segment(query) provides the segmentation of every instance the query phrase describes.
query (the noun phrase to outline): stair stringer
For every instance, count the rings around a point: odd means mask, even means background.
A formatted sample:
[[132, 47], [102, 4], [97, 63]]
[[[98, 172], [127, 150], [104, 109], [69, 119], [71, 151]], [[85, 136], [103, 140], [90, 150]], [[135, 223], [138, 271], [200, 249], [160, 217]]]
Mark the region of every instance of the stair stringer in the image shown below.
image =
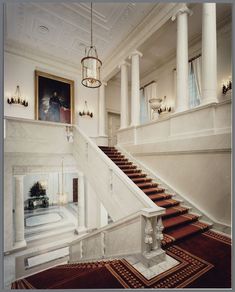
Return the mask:
[[159, 186], [163, 187], [168, 193], [173, 195], [175, 200], [176, 199], [182, 202], [180, 206], [186, 206], [190, 208], [190, 213], [197, 213], [200, 217], [200, 221], [208, 224], [209, 225], [213, 225], [213, 230], [217, 231], [215, 232], [223, 233], [227, 235], [231, 235], [231, 226], [225, 224], [220, 222], [214, 218], [201, 208], [197, 207], [195, 203], [188, 199], [183, 195], [176, 191], [170, 184], [160, 177], [152, 170], [147, 166], [138, 160], [132, 155], [124, 148], [118, 144], [114, 146], [122, 153], [125, 154], [126, 157], [136, 165], [146, 172], [145, 173], [154, 180], [152, 181], [155, 182], [159, 184]]

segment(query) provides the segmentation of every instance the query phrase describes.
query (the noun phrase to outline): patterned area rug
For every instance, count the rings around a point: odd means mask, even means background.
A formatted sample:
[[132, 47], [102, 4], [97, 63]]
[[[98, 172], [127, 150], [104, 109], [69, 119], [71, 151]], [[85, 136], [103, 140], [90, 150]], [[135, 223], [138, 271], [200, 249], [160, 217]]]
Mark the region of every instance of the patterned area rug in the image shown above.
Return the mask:
[[149, 280], [148, 280], [140, 273], [135, 269], [124, 259], [109, 261], [104, 261], [96, 263], [76, 264], [62, 265], [42, 272], [14, 282], [12, 285], [12, 289], [62, 289], [95, 288], [180, 288], [185, 287], [190, 283], [214, 267], [213, 265], [198, 257], [176, 246], [172, 246], [167, 249], [167, 254], [179, 261], [178, 265], [171, 269]]

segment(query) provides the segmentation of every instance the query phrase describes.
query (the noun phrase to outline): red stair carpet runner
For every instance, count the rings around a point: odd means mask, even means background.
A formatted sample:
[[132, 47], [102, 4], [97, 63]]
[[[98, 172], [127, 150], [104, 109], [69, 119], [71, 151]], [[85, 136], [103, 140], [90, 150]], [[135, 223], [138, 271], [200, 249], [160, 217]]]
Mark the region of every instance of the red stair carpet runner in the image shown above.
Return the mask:
[[84, 288], [91, 289], [120, 288], [220, 288], [231, 288], [231, 239], [227, 237], [209, 230], [209, 226], [199, 221], [197, 215], [189, 214], [188, 209], [181, 206], [179, 201], [172, 199], [172, 195], [166, 193], [164, 189], [162, 188], [133, 164], [113, 147], [100, 147], [125, 174], [157, 205], [166, 208], [166, 213], [162, 216], [164, 228], [163, 232], [164, 236], [162, 243], [162, 247], [168, 255], [176, 259], [180, 263], [174, 267], [148, 280], [124, 259], [119, 259], [103, 261], [99, 261], [91, 263], [84, 263], [61, 265], [16, 281], [12, 283], [12, 289], [80, 289]]
[[12, 283], [11, 289], [97, 289], [120, 288], [217, 288], [231, 288], [231, 240], [227, 237], [218, 234], [211, 231], [206, 232], [189, 237], [185, 240], [177, 244], [166, 247], [166, 253], [177, 260], [179, 264], [173, 268], [154, 277], [148, 280], [124, 259], [119, 259], [113, 260], [84, 263], [60, 265], [17, 281]]
[[192, 235], [196, 233], [202, 232], [208, 230], [209, 226], [205, 224], [198, 221], [198, 216], [193, 214], [189, 214], [187, 208], [180, 206], [180, 202], [176, 200], [172, 199], [172, 195], [166, 193], [163, 188], [159, 187], [157, 183], [153, 183], [151, 178], [148, 178], [146, 174], [139, 169], [131, 162], [121, 154], [118, 150], [113, 147], [100, 146], [100, 149], [123, 171], [145, 194], [158, 206], [166, 208], [166, 213], [162, 217], [164, 228], [163, 232], [164, 238], [162, 242], [162, 246], [167, 246], [175, 242]]

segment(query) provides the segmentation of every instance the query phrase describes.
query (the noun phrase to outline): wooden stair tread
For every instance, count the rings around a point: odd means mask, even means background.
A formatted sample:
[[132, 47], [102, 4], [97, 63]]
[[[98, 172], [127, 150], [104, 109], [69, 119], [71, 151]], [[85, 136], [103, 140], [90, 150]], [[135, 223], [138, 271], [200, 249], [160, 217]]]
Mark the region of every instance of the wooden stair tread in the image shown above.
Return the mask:
[[163, 193], [164, 191], [164, 189], [155, 187], [156, 188], [149, 188], [143, 189], [143, 192], [146, 194], [159, 193]]
[[[180, 226], [175, 228], [174, 230], [170, 230], [165, 232], [163, 230], [163, 234], [166, 235], [164, 239], [163, 240], [163, 245], [168, 245], [166, 244], [172, 243], [176, 241], [200, 232], [207, 231], [205, 230], [209, 229], [209, 225], [199, 222], [193, 222], [195, 223], [191, 223], [184, 226]], [[165, 242], [166, 240], [167, 242], [167, 243]]]
[[130, 178], [143, 178], [147, 176], [146, 174], [138, 173], [127, 173], [129, 174], [125, 174]]
[[152, 194], [148, 196], [149, 198], [155, 202], [155, 201], [160, 200], [166, 200], [171, 199], [172, 195], [164, 193], [155, 193], [157, 194]]
[[162, 220], [164, 228], [167, 229], [183, 224], [191, 223], [192, 222], [198, 220], [199, 217], [197, 215], [191, 214], [186, 214], [182, 215], [179, 215], [174, 217], [168, 218]]
[[141, 189], [149, 188], [156, 187], [159, 185], [156, 183], [149, 183], [151, 182], [147, 183], [146, 182], [144, 183], [137, 183], [136, 185]]
[[150, 178], [143, 177], [145, 178], [134, 178], [131, 180], [135, 183], [140, 182], [150, 182], [153, 180]]
[[162, 215], [162, 218], [165, 218], [176, 215], [181, 214], [187, 213], [189, 209], [184, 207], [178, 206], [175, 207], [167, 208], [165, 214]]
[[158, 201], [154, 203], [160, 207], [166, 208], [169, 207], [175, 206], [180, 204], [180, 202], [176, 200], [172, 199], [166, 199], [168, 200]]

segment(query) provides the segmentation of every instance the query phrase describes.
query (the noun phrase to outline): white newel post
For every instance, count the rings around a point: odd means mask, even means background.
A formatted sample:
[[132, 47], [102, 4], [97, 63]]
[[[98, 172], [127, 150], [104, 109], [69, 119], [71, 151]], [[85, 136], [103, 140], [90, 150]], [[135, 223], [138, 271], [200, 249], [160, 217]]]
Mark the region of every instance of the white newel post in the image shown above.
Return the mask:
[[18, 248], [26, 246], [26, 243], [24, 235], [24, 199], [23, 184], [23, 180], [24, 176], [22, 175], [16, 175], [14, 176], [15, 180], [15, 248]]
[[135, 126], [139, 125], [140, 121], [140, 83], [139, 64], [139, 60], [143, 55], [139, 51], [135, 51], [128, 57], [131, 58], [131, 126]]
[[217, 51], [216, 28], [216, 3], [203, 3], [202, 16], [202, 100], [201, 104], [205, 104], [214, 102], [218, 102], [217, 95]]
[[173, 22], [177, 18], [177, 58], [176, 63], [177, 76], [176, 93], [177, 91], [176, 98], [176, 111], [178, 112], [183, 111], [188, 109], [189, 105], [188, 79], [188, 15], [192, 15], [192, 11], [188, 9], [188, 7], [184, 4], [177, 12], [172, 18]]
[[119, 65], [119, 67], [121, 70], [121, 124], [120, 129], [124, 129], [124, 128], [128, 127], [129, 121], [128, 101], [128, 68], [130, 65], [130, 64], [124, 61]]
[[85, 190], [84, 175], [81, 173], [79, 173], [78, 176], [78, 223], [77, 232], [78, 234], [82, 233], [86, 231], [85, 222]]

